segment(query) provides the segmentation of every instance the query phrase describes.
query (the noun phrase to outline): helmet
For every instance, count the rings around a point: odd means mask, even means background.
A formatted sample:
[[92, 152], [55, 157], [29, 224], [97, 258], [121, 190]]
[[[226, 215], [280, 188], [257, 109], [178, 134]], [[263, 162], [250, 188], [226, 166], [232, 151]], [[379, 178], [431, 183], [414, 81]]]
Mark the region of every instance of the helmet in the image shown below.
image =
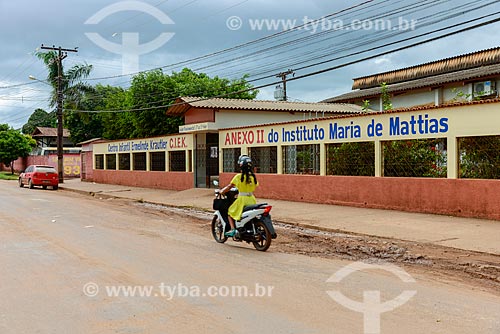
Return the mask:
[[252, 161], [250, 157], [246, 155], [241, 155], [238, 160], [238, 164], [241, 168], [246, 167], [251, 167], [252, 165]]

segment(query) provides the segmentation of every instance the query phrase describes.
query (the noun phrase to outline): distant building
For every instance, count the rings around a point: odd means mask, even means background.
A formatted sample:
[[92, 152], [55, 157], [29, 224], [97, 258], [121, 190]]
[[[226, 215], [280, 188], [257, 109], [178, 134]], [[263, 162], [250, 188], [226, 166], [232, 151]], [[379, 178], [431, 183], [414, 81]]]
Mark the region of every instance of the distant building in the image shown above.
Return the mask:
[[460, 102], [497, 98], [500, 81], [500, 47], [467, 54], [410, 67], [353, 79], [354, 81], [351, 92], [321, 101], [328, 103], [350, 103], [362, 106], [369, 100], [369, 108], [378, 111], [382, 111], [382, 89], [381, 85], [385, 83], [394, 109], [422, 106], [437, 106]]
[[[31, 137], [37, 141], [37, 147], [33, 150], [32, 155], [46, 155], [43, 153], [53, 150], [57, 147], [57, 128], [41, 127], [36, 127], [34, 132], [32, 133]], [[63, 147], [73, 147], [74, 145], [70, 138], [70, 131], [67, 129], [63, 129]], [[73, 153], [80, 153], [78, 152], [70, 152]]]

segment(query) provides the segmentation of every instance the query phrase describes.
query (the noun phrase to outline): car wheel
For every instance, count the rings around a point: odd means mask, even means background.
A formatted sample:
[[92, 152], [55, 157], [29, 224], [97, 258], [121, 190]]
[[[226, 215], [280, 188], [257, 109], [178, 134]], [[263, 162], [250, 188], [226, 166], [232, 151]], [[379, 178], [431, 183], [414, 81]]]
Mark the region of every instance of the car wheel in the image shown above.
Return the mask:
[[22, 182], [22, 179], [20, 178], [18, 179], [19, 185], [19, 187], [23, 188], [24, 186]]
[[42, 187], [45, 191], [47, 188], [47, 186], [42, 186]]
[[28, 183], [29, 189], [33, 189], [34, 187], [34, 186], [31, 179], [29, 179]]
[[55, 190], [58, 190], [58, 186], [57, 185], [52, 187], [54, 191]]

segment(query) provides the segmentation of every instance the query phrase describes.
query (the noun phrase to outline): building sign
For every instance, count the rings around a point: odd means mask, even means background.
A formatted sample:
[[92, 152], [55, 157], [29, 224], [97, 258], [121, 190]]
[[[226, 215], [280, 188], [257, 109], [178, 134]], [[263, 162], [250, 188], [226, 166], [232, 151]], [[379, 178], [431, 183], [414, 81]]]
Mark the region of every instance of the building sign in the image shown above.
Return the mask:
[[292, 143], [299, 144], [316, 143], [324, 141], [339, 141], [355, 139], [368, 139], [378, 138], [389, 139], [393, 137], [440, 135], [448, 133], [449, 129], [449, 117], [432, 117], [428, 114], [415, 115], [392, 116], [385, 120], [378, 118], [346, 118], [333, 121], [309, 122], [302, 122], [295, 125], [285, 125], [262, 129], [253, 129], [247, 130], [241, 129], [224, 132], [223, 141], [224, 146], [256, 145], [261, 144]]
[[179, 133], [185, 133], [201, 131], [216, 130], [217, 130], [215, 123], [199, 123], [195, 124], [191, 124], [187, 125], [179, 126]]
[[122, 141], [115, 141], [104, 143], [94, 144], [94, 153], [100, 154], [123, 153], [149, 152], [164, 151], [171, 150], [169, 151], [180, 150], [191, 150], [193, 145], [192, 135], [187, 134], [185, 135], [178, 135], [141, 139], [134, 139]]

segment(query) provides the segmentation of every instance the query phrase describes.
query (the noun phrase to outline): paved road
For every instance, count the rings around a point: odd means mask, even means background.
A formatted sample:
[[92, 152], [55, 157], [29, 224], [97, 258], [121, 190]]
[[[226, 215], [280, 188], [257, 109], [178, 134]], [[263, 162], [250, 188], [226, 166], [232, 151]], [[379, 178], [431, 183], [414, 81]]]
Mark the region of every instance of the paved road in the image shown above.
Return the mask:
[[[230, 243], [223, 245], [216, 244], [209, 235], [209, 226], [203, 222], [176, 214], [148, 210], [136, 204], [111, 200], [100, 200], [62, 191], [18, 188], [15, 183], [0, 182], [0, 334], [39, 333], [277, 333], [364, 333], [364, 322], [371, 333], [378, 329], [377, 318], [364, 321], [362, 314], [338, 304], [326, 292], [336, 290], [353, 300], [378, 300], [377, 292], [364, 292], [380, 290], [382, 302], [395, 298], [406, 290], [415, 290], [417, 294], [402, 306], [381, 316], [380, 333], [487, 333], [496, 334], [500, 332], [500, 296], [478, 290], [473, 287], [418, 273], [410, 273], [416, 283], [406, 283], [387, 271], [375, 270], [356, 272], [337, 283], [327, 281], [334, 273], [352, 263], [274, 252], [260, 253], [245, 245]], [[135, 293], [135, 298], [124, 295]], [[245, 288], [249, 296], [243, 297]]]

